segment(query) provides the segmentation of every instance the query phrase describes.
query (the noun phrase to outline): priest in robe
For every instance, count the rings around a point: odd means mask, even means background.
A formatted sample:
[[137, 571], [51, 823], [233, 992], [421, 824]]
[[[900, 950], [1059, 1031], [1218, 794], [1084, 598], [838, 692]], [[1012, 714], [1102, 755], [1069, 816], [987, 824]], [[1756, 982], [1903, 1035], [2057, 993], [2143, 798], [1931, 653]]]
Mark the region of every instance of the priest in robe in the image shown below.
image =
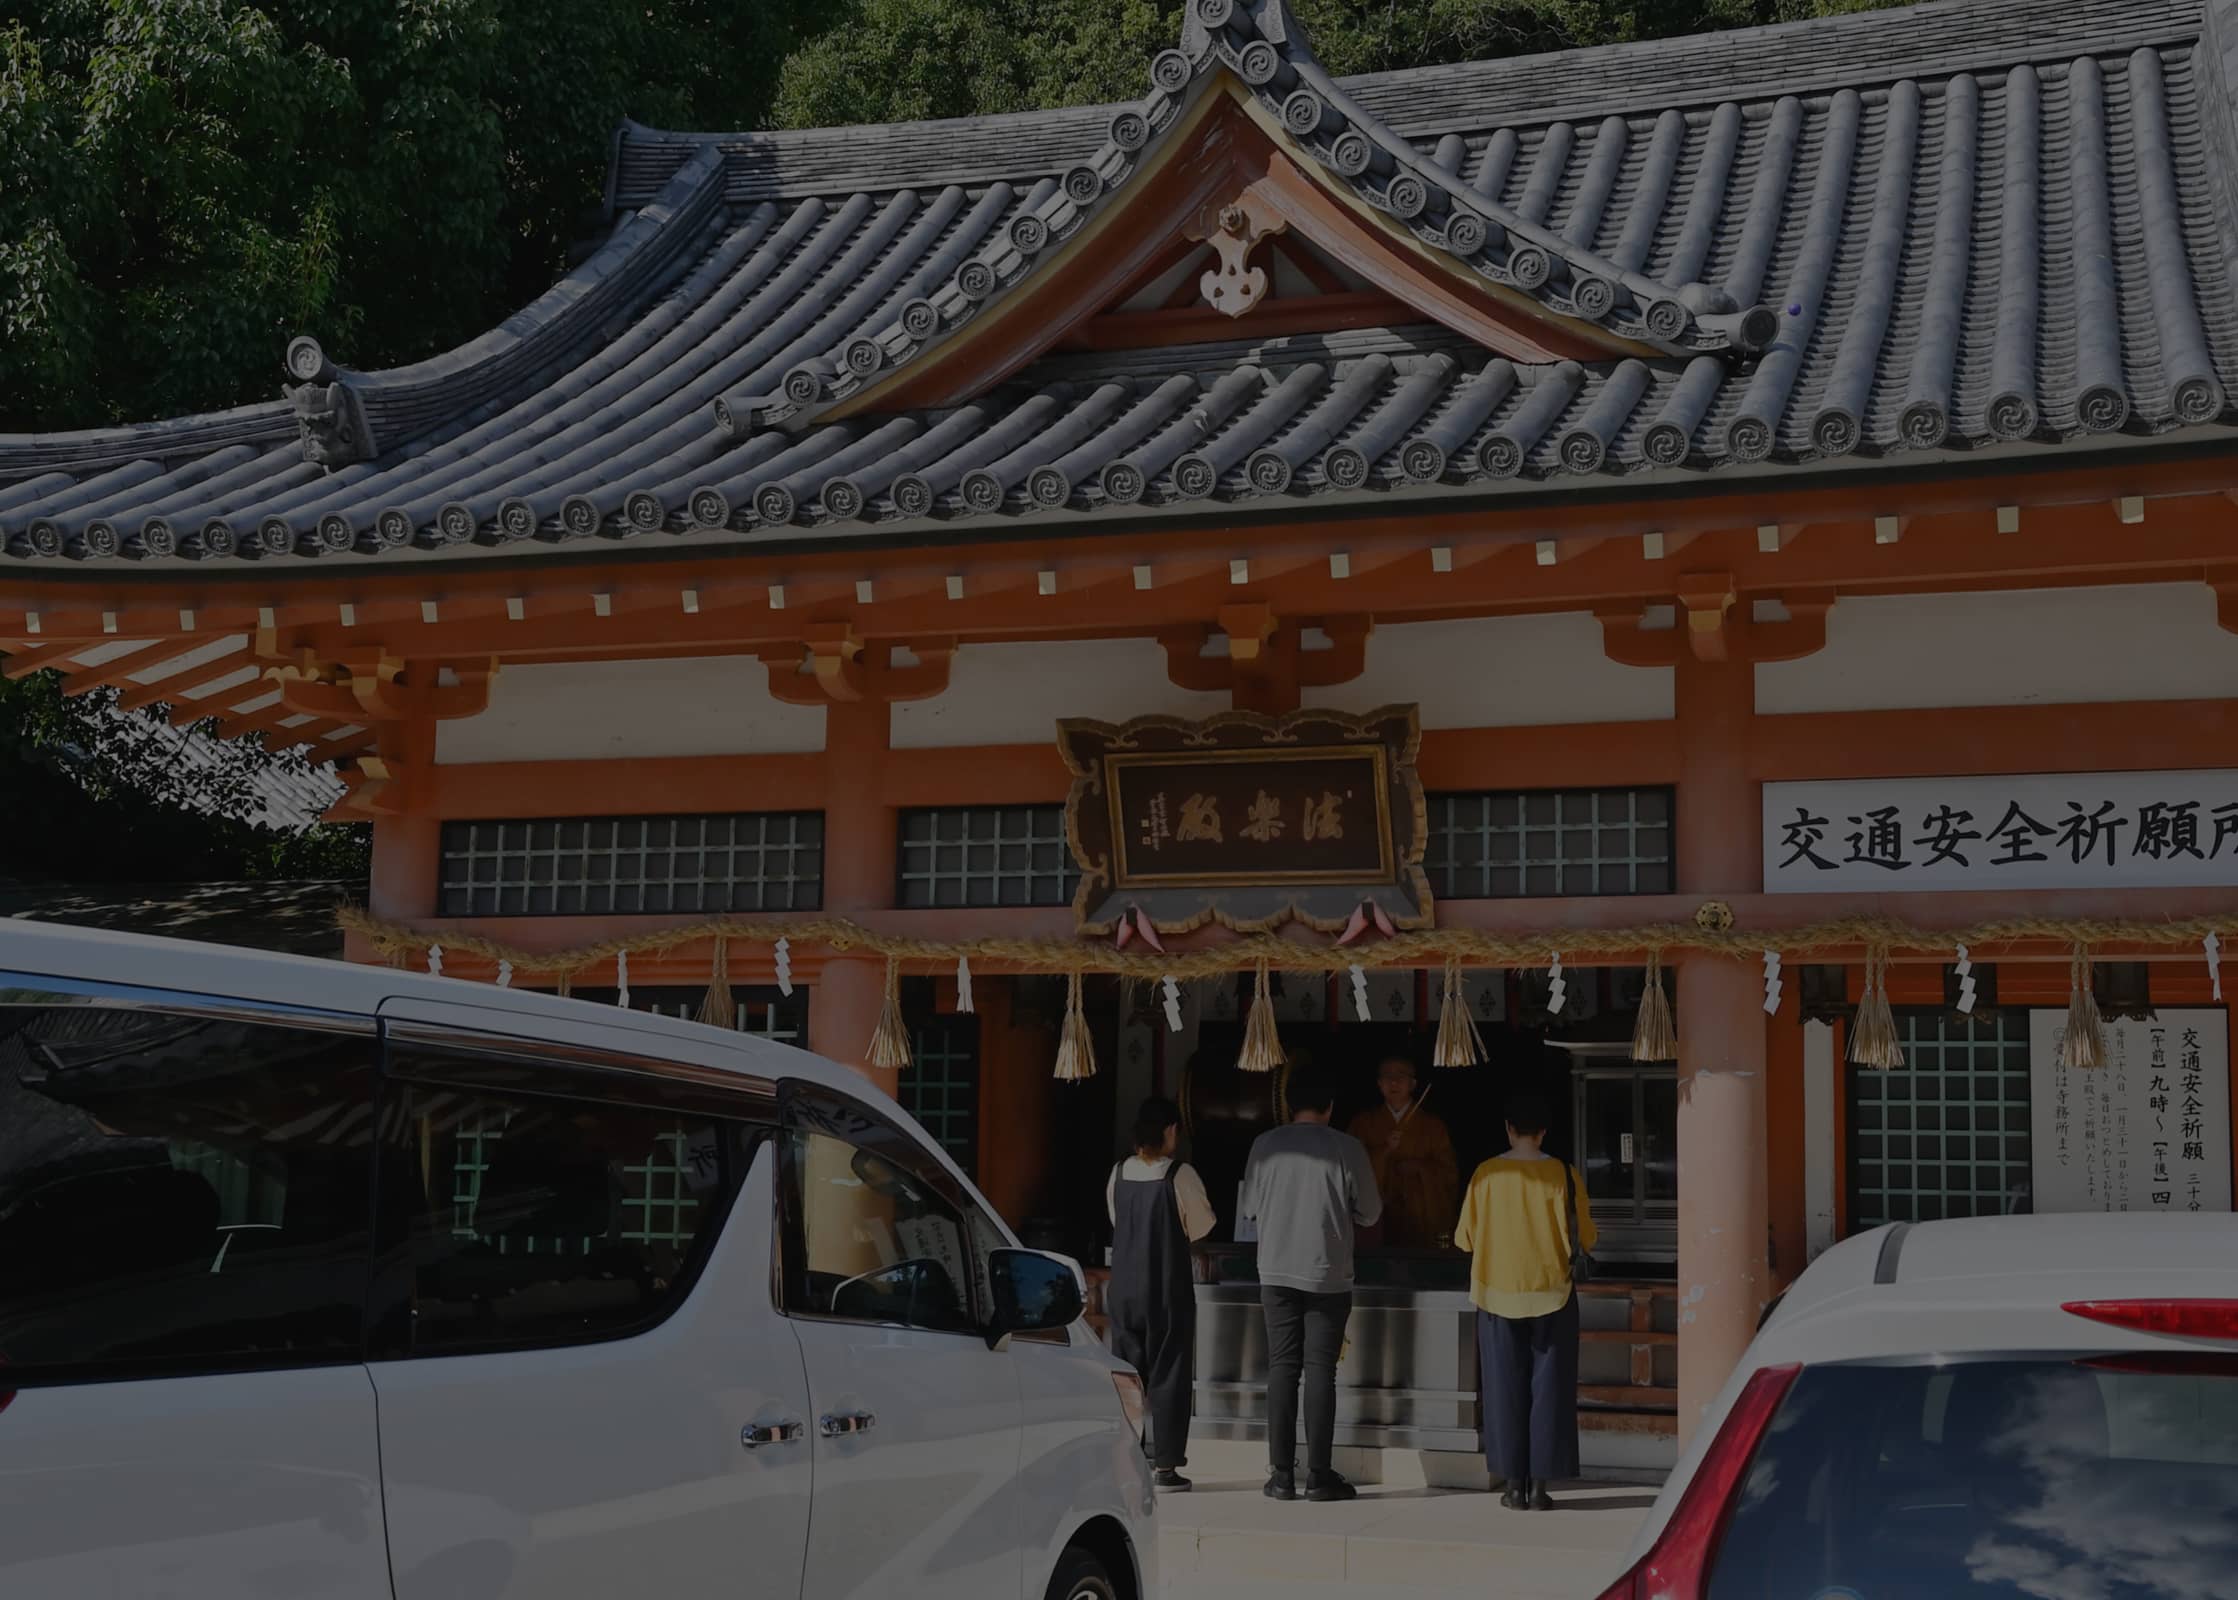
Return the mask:
[[1457, 1155], [1446, 1125], [1418, 1102], [1416, 1069], [1406, 1057], [1392, 1056], [1380, 1063], [1377, 1082], [1382, 1103], [1356, 1115], [1347, 1129], [1366, 1148], [1384, 1204], [1380, 1243], [1395, 1248], [1433, 1248], [1443, 1246], [1455, 1219], [1459, 1188]]

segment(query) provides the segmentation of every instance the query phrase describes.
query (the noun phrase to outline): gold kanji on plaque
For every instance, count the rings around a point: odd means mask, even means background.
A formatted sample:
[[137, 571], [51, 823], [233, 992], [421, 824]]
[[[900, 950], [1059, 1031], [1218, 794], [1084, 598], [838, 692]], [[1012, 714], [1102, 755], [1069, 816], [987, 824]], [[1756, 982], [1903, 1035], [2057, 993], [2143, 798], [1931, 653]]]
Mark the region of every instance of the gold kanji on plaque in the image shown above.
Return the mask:
[[1243, 838], [1262, 843], [1278, 838], [1284, 831], [1285, 825], [1280, 815], [1280, 802], [1260, 788], [1249, 809], [1247, 823], [1238, 831]]
[[1318, 802], [1308, 796], [1303, 805], [1302, 837], [1307, 841], [1324, 840], [1341, 840], [1344, 836], [1344, 827], [1340, 809], [1344, 799], [1333, 792], [1324, 791]]
[[1196, 841], [1224, 842], [1221, 820], [1215, 798], [1202, 793], [1188, 795], [1183, 803], [1181, 820], [1175, 834], [1176, 839], [1183, 842]]

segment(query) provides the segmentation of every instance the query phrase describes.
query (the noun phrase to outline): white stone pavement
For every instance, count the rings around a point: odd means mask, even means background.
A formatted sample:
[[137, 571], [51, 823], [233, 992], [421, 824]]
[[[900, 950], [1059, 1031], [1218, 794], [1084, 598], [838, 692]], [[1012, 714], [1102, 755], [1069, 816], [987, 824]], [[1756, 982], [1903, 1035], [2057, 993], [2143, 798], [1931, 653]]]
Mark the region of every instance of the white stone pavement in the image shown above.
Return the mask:
[[1653, 1488], [1595, 1484], [1558, 1493], [1558, 1509], [1548, 1513], [1508, 1512], [1488, 1493], [1363, 1485], [1359, 1500], [1343, 1504], [1277, 1503], [1262, 1497], [1259, 1481], [1196, 1470], [1194, 1492], [1160, 1497], [1160, 1554], [1165, 1600], [1238, 1600], [1388, 1595], [1411, 1600], [1467, 1595], [1473, 1600], [1592, 1600], [1622, 1572], [1622, 1557], [1654, 1496]]

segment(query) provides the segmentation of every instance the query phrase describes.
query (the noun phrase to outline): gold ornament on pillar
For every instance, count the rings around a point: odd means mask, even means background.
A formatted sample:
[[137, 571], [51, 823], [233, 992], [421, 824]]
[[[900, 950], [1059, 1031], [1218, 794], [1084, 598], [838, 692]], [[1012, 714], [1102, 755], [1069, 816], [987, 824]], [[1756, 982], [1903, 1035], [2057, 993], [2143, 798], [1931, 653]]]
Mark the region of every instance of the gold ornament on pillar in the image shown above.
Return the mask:
[[1878, 946], [1867, 949], [1864, 988], [1852, 1027], [1848, 1058], [1855, 1064], [1882, 1070], [1899, 1069], [1905, 1064], [1886, 988], [1887, 948]]
[[1285, 1058], [1273, 1009], [1268, 964], [1263, 958], [1256, 964], [1254, 997], [1247, 1016], [1245, 1034], [1238, 1062], [1239, 1070], [1258, 1073], [1271, 1072], [1284, 1063]]
[[1679, 1051], [1672, 1011], [1662, 983], [1662, 962], [1660, 948], [1650, 952], [1632, 1043], [1632, 1056], [1635, 1061], [1656, 1062], [1675, 1060]]
[[2071, 959], [2071, 992], [2067, 1023], [2061, 1047], [2061, 1064], [2068, 1069], [2095, 1069], [2103, 1064], [2106, 1052], [2101, 1016], [2094, 991], [2092, 967], [2087, 946], [2079, 942], [2073, 948]]
[[1083, 976], [1078, 970], [1067, 975], [1067, 1003], [1053, 1075], [1063, 1082], [1081, 1082], [1095, 1076], [1097, 1069], [1091, 1036], [1083, 1006]]
[[882, 1004], [866, 1057], [869, 1064], [877, 1069], [896, 1072], [912, 1064], [908, 1032], [903, 1019], [899, 991], [899, 962], [890, 956], [886, 965]]
[[697, 1019], [701, 1024], [732, 1031], [736, 1025], [736, 1006], [730, 983], [726, 939], [719, 936], [714, 940], [710, 982], [697, 1013]]
[[1444, 964], [1442, 1005], [1433, 1056], [1434, 1065], [1441, 1068], [1473, 1067], [1482, 1061], [1484, 1052], [1481, 1035], [1466, 1001], [1459, 958], [1449, 955]]

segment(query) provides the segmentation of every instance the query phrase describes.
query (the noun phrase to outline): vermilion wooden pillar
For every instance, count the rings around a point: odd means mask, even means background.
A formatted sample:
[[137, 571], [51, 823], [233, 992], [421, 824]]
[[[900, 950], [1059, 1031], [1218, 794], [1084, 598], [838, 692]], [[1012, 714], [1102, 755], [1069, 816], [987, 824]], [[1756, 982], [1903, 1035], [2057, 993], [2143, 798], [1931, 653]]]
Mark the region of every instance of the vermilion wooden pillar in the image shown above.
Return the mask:
[[[897, 832], [894, 811], [882, 801], [881, 768], [890, 751], [890, 705], [881, 699], [832, 702], [826, 713], [824, 817], [824, 909], [841, 917], [890, 906], [895, 892]], [[871, 1068], [865, 1058], [883, 998], [884, 965], [881, 957], [836, 956], [824, 961], [809, 1001], [809, 1043], [818, 1053], [859, 1070], [890, 1095], [898, 1087], [898, 1074]]]
[[[1766, 1155], [1766, 1033], [1760, 974], [1752, 965], [1705, 953], [1679, 959], [1675, 1015], [1679, 1039], [1679, 1426], [1682, 1445], [1735, 1367], [1751, 1338], [1769, 1291]], [[1753, 667], [1745, 660], [1706, 661], [1682, 656], [1675, 671], [1682, 768], [1675, 802], [1680, 889], [1711, 898], [1761, 889], [1760, 803], [1747, 758], [1753, 708]]]

